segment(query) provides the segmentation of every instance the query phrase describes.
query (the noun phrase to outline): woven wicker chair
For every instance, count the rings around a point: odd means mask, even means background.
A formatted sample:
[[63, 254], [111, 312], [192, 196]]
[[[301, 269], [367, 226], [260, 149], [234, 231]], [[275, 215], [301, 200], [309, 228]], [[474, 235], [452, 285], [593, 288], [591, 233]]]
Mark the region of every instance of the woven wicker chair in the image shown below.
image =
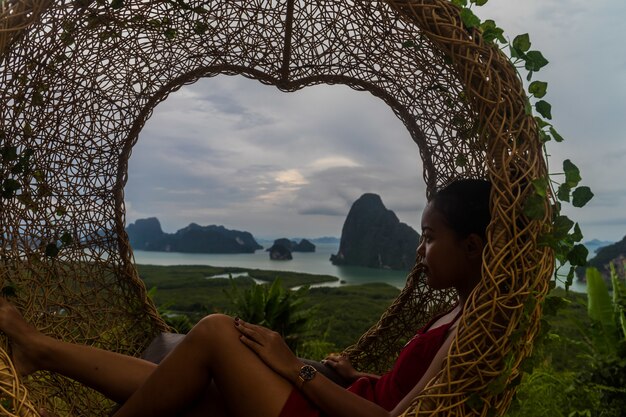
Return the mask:
[[[549, 226], [550, 211], [547, 199], [545, 219], [531, 221], [521, 215], [524, 201], [533, 191], [529, 180], [545, 176], [546, 169], [534, 119], [526, 113], [523, 84], [506, 56], [462, 24], [458, 8], [443, 0], [329, 1], [280, 0], [273, 2], [247, 1], [95, 1], [5, 0], [0, 3], [0, 139], [2, 148], [12, 146], [34, 170], [13, 169], [20, 159], [3, 159], [0, 178], [9, 186], [17, 184], [22, 188], [0, 200], [0, 285], [15, 289], [15, 301], [28, 320], [42, 331], [68, 341], [85, 343], [128, 354], [138, 355], [155, 335], [166, 330], [138, 277], [125, 231], [124, 191], [129, 156], [143, 126], [157, 104], [183, 85], [217, 75], [244, 75], [288, 92], [319, 83], [347, 85], [357, 90], [365, 90], [385, 101], [403, 122], [420, 150], [428, 192], [459, 177], [487, 177], [493, 182], [492, 215], [484, 261], [484, 277], [465, 307], [455, 340], [442, 369], [410, 407], [407, 415], [476, 415], [503, 414], [511, 400], [521, 361], [530, 354], [553, 267], [553, 253], [537, 245], [537, 236]], [[433, 314], [448, 306], [452, 294], [432, 292], [424, 284], [419, 269], [414, 269], [402, 294], [372, 329], [347, 351], [360, 367], [381, 371], [395, 359], [402, 342]], [[33, 416], [40, 405], [65, 415], [106, 415], [109, 403], [94, 392], [56, 375], [39, 373], [20, 381], [12, 366], [4, 338], [0, 342], [0, 408], [2, 415]]]

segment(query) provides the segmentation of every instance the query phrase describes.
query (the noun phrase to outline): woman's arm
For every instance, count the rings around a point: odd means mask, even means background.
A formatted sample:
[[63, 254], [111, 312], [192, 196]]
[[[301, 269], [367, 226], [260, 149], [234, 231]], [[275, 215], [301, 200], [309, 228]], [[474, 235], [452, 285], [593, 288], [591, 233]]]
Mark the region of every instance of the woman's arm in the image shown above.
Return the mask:
[[386, 410], [372, 402], [348, 391], [318, 373], [311, 381], [301, 383], [298, 376], [303, 363], [290, 351], [279, 334], [263, 327], [249, 324], [237, 319], [236, 326], [241, 333], [241, 341], [258, 355], [269, 367], [289, 381], [322, 410], [327, 414], [334, 417], [352, 417], [356, 415], [364, 417], [391, 417], [399, 414], [391, 414]]

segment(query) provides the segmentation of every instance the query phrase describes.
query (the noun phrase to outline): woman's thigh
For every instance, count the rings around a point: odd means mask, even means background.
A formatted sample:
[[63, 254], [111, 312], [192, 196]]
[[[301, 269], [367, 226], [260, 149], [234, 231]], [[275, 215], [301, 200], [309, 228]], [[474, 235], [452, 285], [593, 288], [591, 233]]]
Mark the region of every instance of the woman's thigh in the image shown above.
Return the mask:
[[220, 395], [224, 402], [229, 413], [233, 416], [278, 417], [293, 388], [290, 383], [272, 370], [253, 352], [240, 341], [240, 332], [235, 328], [234, 321], [231, 317], [220, 315], [212, 315], [205, 318], [187, 335], [186, 339], [191, 337], [199, 344], [207, 343], [211, 352], [210, 370]]

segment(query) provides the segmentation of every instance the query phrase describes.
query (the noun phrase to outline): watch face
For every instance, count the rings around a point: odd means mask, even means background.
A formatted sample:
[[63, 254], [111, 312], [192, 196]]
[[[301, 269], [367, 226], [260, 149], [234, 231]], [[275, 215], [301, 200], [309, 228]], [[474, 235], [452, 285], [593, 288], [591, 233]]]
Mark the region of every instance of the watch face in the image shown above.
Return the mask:
[[317, 371], [313, 366], [309, 365], [304, 365], [301, 369], [299, 374], [303, 381], [309, 381], [314, 378], [315, 374], [316, 375]]

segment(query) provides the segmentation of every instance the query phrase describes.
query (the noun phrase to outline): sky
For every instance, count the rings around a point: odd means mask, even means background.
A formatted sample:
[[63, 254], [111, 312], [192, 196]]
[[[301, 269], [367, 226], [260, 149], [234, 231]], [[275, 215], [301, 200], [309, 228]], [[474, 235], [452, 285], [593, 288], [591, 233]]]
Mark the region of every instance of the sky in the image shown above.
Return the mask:
[[[352, 203], [365, 192], [379, 193], [386, 207], [394, 211], [400, 220], [418, 230], [425, 201], [421, 162], [417, 147], [401, 122], [385, 103], [366, 92], [358, 92], [344, 86], [314, 86], [290, 94], [242, 77], [217, 76], [182, 88], [158, 105], [140, 135], [129, 162], [129, 178], [125, 191], [128, 223], [144, 217], [158, 217], [165, 232], [171, 233], [191, 223], [221, 225], [233, 229], [250, 231], [256, 238], [340, 236], [342, 225]], [[551, 172], [560, 172], [563, 159], [570, 159], [580, 168], [584, 185], [590, 186], [596, 197], [583, 209], [566, 208], [566, 213], [581, 225], [585, 239], [620, 240], [626, 233], [626, 56], [620, 37], [626, 30], [626, 3], [622, 0], [491, 0], [474, 12], [484, 19], [494, 19], [510, 38], [529, 32], [533, 49], [540, 50], [551, 63], [534, 77], [549, 83], [546, 99], [553, 105], [553, 123], [566, 141], [548, 146]]]

